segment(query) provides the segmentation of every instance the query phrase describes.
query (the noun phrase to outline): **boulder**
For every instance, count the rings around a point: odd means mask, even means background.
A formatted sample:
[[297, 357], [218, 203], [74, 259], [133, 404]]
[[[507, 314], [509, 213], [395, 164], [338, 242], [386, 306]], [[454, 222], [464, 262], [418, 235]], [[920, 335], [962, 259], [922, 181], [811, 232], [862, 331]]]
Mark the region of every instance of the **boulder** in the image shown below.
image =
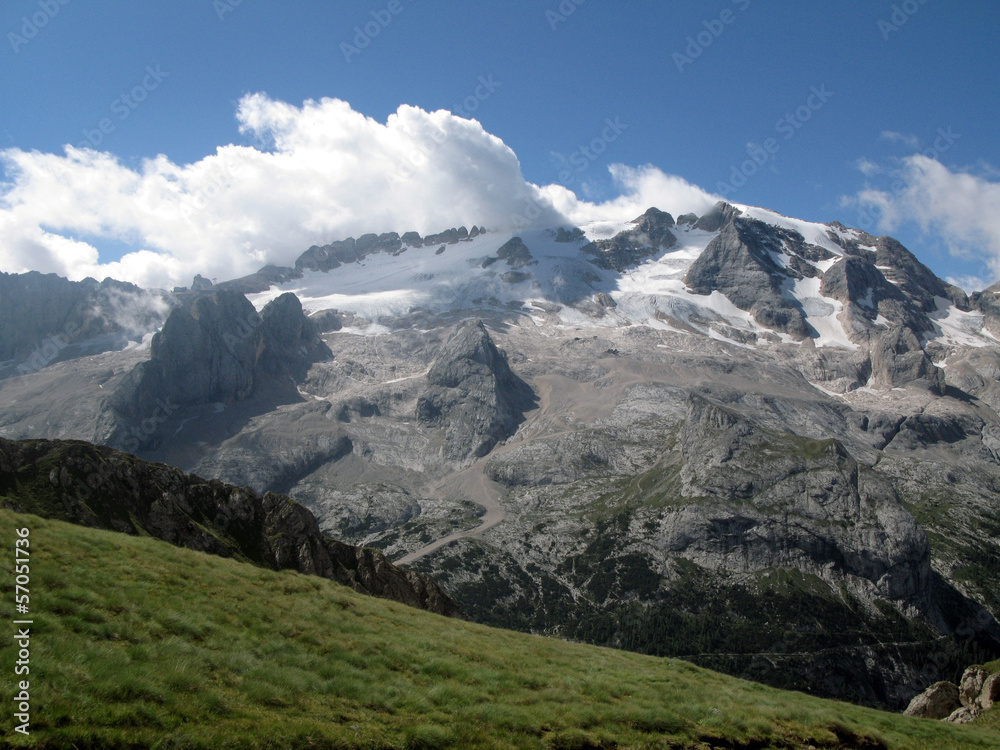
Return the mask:
[[921, 718], [945, 719], [962, 706], [959, 696], [959, 687], [950, 682], [942, 681], [934, 684], [922, 693], [914, 697], [904, 712], [905, 715]]

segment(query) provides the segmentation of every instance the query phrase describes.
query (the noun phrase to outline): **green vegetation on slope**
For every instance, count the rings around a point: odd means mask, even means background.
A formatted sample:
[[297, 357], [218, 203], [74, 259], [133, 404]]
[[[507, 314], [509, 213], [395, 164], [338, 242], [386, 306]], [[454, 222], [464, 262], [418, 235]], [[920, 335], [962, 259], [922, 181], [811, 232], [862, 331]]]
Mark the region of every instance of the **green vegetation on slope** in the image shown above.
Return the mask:
[[[154, 539], [131, 537], [0, 510], [6, 590], [13, 588], [14, 528], [31, 529], [31, 664], [32, 738], [24, 745], [39, 748], [447, 748], [742, 748], [793, 748], [927, 750], [1000, 748], [996, 733], [905, 717], [779, 691], [703, 670], [691, 664], [491, 629], [358, 594], [325, 579], [288, 572], [275, 572], [175, 547]], [[10, 638], [0, 641], [4, 678], [0, 683], [0, 701], [12, 705], [14, 646]], [[10, 711], [3, 711], [0, 747], [20, 746]], [[11, 596], [4, 595], [0, 614], [8, 623], [15, 618]]]

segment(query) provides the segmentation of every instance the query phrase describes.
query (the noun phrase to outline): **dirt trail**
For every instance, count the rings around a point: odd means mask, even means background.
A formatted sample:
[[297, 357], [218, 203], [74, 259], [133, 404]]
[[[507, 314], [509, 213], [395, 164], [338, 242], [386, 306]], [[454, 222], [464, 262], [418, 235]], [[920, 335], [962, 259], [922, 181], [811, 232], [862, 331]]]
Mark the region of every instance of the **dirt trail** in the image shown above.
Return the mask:
[[503, 491], [501, 487], [486, 476], [484, 470], [489, 457], [485, 457], [472, 466], [451, 477], [435, 489], [443, 494], [454, 495], [481, 505], [487, 510], [482, 518], [480, 525], [473, 529], [454, 533], [439, 539], [394, 561], [396, 565], [410, 564], [436, 550], [459, 539], [478, 536], [502, 522], [506, 515], [499, 501]]

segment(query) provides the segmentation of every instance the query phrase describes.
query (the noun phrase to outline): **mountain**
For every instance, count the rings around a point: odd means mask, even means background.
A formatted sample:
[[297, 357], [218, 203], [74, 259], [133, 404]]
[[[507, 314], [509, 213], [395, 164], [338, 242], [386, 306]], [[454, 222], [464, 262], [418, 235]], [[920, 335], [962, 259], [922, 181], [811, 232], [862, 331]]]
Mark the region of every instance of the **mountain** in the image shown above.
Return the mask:
[[429, 236], [388, 231], [313, 246], [288, 268], [267, 267], [250, 277], [168, 296], [172, 311], [157, 333], [128, 348], [53, 363], [27, 377], [0, 380], [0, 434], [12, 439], [53, 438], [109, 442], [201, 476], [290, 496], [316, 513], [321, 529], [345, 541], [379, 548], [399, 563], [434, 578], [469, 616], [484, 623], [686, 659], [729, 673], [822, 695], [901, 709], [930, 683], [959, 679], [966, 665], [1000, 657], [996, 572], [1000, 567], [1000, 308], [993, 288], [970, 296], [938, 278], [897, 241], [840, 225], [805, 222], [752, 206], [721, 204], [701, 217], [652, 208], [631, 221], [508, 233], [460, 227]]
[[[997, 750], [1000, 740], [991, 728], [927, 721], [771, 689], [701, 669], [690, 664], [489, 628], [356, 593], [333, 582], [291, 571], [272, 571], [166, 544], [160, 540], [91, 529], [0, 509], [0, 521], [6, 529], [29, 528], [31, 548], [38, 553], [31, 570], [31, 674], [19, 677], [30, 682], [30, 746], [40, 750], [183, 747], [195, 749], [324, 748], [461, 748], [465, 750], [583, 748], [730, 748], [772, 750], [809, 747], [848, 750]], [[24, 747], [13, 730], [20, 721], [15, 707], [0, 718], [0, 748]], [[17, 685], [11, 679], [0, 685], [0, 697], [16, 707]], [[0, 656], [13, 665], [18, 647], [11, 637], [0, 643]], [[10, 535], [0, 545], [9, 559], [14, 553]], [[13, 601], [5, 599], [3, 615], [13, 618]]]

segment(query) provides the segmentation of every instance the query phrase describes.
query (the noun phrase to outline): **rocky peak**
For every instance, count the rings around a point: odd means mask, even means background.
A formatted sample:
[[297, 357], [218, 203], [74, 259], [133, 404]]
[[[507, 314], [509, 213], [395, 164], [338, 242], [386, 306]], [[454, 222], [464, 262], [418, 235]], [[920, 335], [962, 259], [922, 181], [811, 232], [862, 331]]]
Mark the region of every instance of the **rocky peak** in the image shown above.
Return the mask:
[[530, 387], [510, 370], [506, 358], [496, 347], [481, 320], [461, 323], [438, 353], [427, 375], [428, 387], [417, 401], [417, 416], [420, 422], [444, 429], [444, 454], [448, 459], [459, 460], [484, 456], [501, 440], [514, 433], [525, 411], [533, 407], [534, 397]]
[[708, 295], [715, 291], [721, 292], [737, 307], [750, 313], [763, 326], [787, 333], [800, 341], [814, 334], [798, 304], [783, 293], [783, 285], [790, 278], [803, 275], [782, 266], [775, 260], [774, 253], [782, 249], [787, 239], [802, 241], [800, 236], [756, 220], [734, 219], [725, 225], [691, 266], [685, 277], [685, 283], [695, 294]]
[[611, 239], [592, 242], [581, 249], [583, 253], [592, 255], [590, 262], [601, 268], [621, 272], [634, 266], [646, 258], [659, 252], [668, 250], [677, 244], [677, 238], [669, 229], [674, 226], [674, 220], [670, 214], [651, 207], [642, 215], [631, 222], [636, 228], [621, 232]]
[[643, 215], [631, 222], [636, 225], [636, 229], [646, 237], [649, 245], [656, 247], [670, 246], [677, 240], [669, 230], [675, 226], [674, 218], [668, 213], [651, 206]]
[[260, 313], [265, 341], [265, 349], [282, 354], [300, 353], [305, 354], [321, 343], [314, 324], [305, 316], [300, 300], [294, 294], [286, 292], [267, 304]]
[[143, 430], [144, 439], [137, 444], [128, 434], [135, 434], [134, 425], [146, 419], [166, 402], [173, 407], [216, 402], [235, 403], [249, 398], [260, 386], [277, 378], [299, 375], [302, 367], [329, 353], [294, 295], [286, 293], [269, 303], [259, 315], [244, 295], [228, 290], [217, 291], [195, 297], [188, 305], [175, 308], [151, 343], [150, 359], [137, 365], [104, 402], [95, 437], [96, 442], [134, 450], [156, 443], [156, 435]]
[[892, 282], [925, 313], [935, 312], [937, 308], [936, 298], [945, 298], [963, 310], [970, 310], [968, 298], [964, 291], [941, 280], [898, 241], [888, 236], [881, 236], [875, 239], [876, 255], [875, 264], [886, 269], [885, 275]]
[[697, 220], [694, 225], [694, 228], [704, 231], [711, 232], [719, 231], [722, 227], [729, 223], [738, 216], [742, 215], [741, 211], [735, 207], [724, 201], [718, 201], [712, 209]]
[[167, 319], [161, 331], [154, 336], [151, 345], [150, 367], [156, 371], [159, 395], [181, 405], [214, 401], [231, 402], [242, 400], [252, 392], [254, 384], [253, 371], [263, 350], [263, 340], [260, 330], [260, 318], [255, 309], [243, 295], [229, 291], [219, 291], [212, 294], [198, 297], [189, 306], [176, 308]]

